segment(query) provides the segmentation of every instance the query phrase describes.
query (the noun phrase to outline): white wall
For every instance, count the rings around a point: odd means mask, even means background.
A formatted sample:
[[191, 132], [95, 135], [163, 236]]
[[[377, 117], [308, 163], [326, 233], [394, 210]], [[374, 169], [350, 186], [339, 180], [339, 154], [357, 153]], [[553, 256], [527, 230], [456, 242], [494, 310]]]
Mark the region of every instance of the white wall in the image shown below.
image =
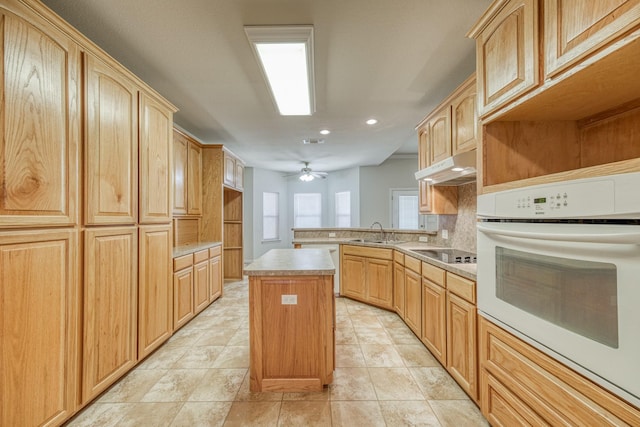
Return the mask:
[[[259, 257], [271, 249], [291, 247], [291, 242], [289, 222], [289, 206], [288, 202], [289, 194], [287, 180], [283, 177], [281, 172], [276, 172], [257, 168], [245, 167], [244, 214], [243, 220], [244, 234], [243, 244], [245, 262], [249, 262]], [[279, 193], [279, 210], [280, 218], [279, 227], [280, 241], [262, 241], [263, 233], [262, 215], [263, 207], [263, 192], [274, 192]]]
[[360, 226], [365, 228], [370, 226], [373, 222], [378, 221], [386, 228], [390, 227], [391, 222], [390, 213], [390, 189], [418, 189], [418, 184], [414, 175], [418, 167], [418, 160], [417, 156], [399, 156], [390, 158], [378, 166], [360, 167]]

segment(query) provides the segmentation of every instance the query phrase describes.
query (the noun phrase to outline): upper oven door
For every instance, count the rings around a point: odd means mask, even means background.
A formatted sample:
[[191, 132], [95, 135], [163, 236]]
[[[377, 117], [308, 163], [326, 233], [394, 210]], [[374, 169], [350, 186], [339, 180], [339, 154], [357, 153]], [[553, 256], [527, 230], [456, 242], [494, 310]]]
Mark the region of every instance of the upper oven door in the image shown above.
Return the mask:
[[542, 350], [560, 355], [587, 371], [607, 380], [640, 400], [640, 370], [636, 368], [640, 356], [640, 336], [637, 331], [640, 321], [640, 225], [616, 225], [482, 222], [478, 224], [478, 310], [540, 344]]

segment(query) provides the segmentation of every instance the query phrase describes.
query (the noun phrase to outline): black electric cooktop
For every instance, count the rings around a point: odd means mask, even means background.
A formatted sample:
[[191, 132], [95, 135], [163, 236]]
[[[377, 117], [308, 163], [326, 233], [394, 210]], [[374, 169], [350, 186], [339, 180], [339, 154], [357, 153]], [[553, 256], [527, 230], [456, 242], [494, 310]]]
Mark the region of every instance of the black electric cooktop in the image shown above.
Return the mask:
[[474, 264], [477, 262], [475, 253], [468, 252], [454, 249], [414, 249], [413, 252], [438, 260], [445, 263], [454, 264]]

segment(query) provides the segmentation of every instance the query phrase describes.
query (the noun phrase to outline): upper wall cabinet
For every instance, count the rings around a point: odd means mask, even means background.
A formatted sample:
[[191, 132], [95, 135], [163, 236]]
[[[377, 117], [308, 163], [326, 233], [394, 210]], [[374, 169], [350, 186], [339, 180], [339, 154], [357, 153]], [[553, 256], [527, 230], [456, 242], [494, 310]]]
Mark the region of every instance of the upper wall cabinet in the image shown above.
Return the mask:
[[109, 224], [134, 224], [137, 219], [138, 196], [137, 192], [138, 170], [138, 100], [137, 87], [121, 73], [116, 71], [94, 56], [87, 54], [85, 60], [87, 109], [86, 144], [85, 156], [86, 162], [85, 172], [86, 178], [86, 224], [92, 225]]
[[633, 0], [602, 0], [586, 2], [578, 0], [545, 0], [544, 5], [545, 78], [552, 77], [609, 42], [637, 26], [640, 13], [640, 2]]
[[228, 187], [241, 191], [243, 190], [243, 185], [244, 163], [238, 158], [226, 149], [224, 151], [224, 175], [223, 184]]
[[177, 215], [202, 215], [202, 148], [196, 141], [174, 128], [173, 133], [173, 186], [174, 190], [173, 205], [173, 213]]
[[434, 114], [433, 112], [429, 121], [430, 164], [434, 164], [451, 156], [452, 152], [451, 143], [451, 106], [447, 104], [439, 109]]
[[490, 21], [481, 21], [470, 34], [476, 39], [478, 92], [480, 115], [483, 116], [537, 86], [539, 81], [538, 64], [538, 0], [504, 0], [495, 2], [485, 15], [494, 16]]
[[139, 140], [140, 195], [139, 220], [140, 224], [161, 223], [167, 223], [171, 221], [171, 197], [172, 187], [170, 166], [173, 147], [172, 143], [173, 137], [172, 133], [173, 111], [166, 104], [147, 94], [141, 92], [139, 100], [140, 108], [139, 118], [140, 122]]
[[80, 55], [78, 47], [67, 37], [44, 20], [22, 5], [12, 4], [12, 8], [18, 12], [20, 17], [0, 6], [2, 47], [0, 53], [2, 70], [0, 86], [0, 113], [2, 117], [2, 127], [0, 133], [0, 227], [13, 227], [50, 225], [71, 225], [77, 223], [78, 183], [78, 166], [80, 127]]

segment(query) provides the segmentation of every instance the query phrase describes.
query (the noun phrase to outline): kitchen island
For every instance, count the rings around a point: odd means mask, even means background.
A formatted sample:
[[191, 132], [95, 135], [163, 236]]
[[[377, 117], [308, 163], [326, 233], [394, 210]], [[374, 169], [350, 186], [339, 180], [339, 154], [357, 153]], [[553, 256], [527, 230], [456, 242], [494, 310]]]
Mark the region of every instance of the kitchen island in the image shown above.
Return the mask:
[[245, 268], [244, 272], [249, 278], [250, 340], [250, 389], [255, 392], [264, 391], [289, 392], [321, 391], [324, 385], [332, 383], [335, 360], [335, 305], [333, 289], [333, 276], [335, 269], [328, 249], [273, 249]]

